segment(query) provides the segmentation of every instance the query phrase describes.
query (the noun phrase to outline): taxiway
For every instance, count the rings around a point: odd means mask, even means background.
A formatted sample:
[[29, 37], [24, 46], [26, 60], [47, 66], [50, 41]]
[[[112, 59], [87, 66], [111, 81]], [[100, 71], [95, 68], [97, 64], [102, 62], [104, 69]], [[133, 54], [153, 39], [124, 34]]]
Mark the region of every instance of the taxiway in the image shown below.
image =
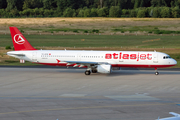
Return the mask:
[[174, 112], [179, 113], [180, 109], [180, 71], [159, 70], [160, 74], [158, 76], [154, 75], [154, 70], [125, 70], [115, 71], [111, 74], [92, 74], [89, 76], [84, 75], [84, 69], [49, 68], [37, 68], [15, 67], [0, 67], [0, 120], [58, 120], [103, 120], [107, 119], [112, 120], [154, 120], [158, 118], [158, 116], [163, 117], [172, 116], [167, 113], [170, 112]]

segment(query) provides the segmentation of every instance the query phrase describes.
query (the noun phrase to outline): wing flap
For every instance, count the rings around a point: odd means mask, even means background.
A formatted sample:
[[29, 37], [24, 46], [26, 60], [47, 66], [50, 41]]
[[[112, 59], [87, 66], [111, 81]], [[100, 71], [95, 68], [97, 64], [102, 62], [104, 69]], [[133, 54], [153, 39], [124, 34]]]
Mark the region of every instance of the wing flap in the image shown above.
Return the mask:
[[67, 62], [69, 64], [84, 64], [82, 65], [87, 64], [97, 65], [104, 64], [110, 64], [106, 62], [96, 62], [82, 61], [61, 61], [63, 62]]
[[74, 64], [76, 64], [72, 67], [79, 67], [82, 68], [80, 67], [90, 66], [88, 67], [102, 64], [110, 64], [106, 62], [97, 62], [83, 61], [60, 61], [62, 62], [66, 62], [67, 64], [67, 66]]

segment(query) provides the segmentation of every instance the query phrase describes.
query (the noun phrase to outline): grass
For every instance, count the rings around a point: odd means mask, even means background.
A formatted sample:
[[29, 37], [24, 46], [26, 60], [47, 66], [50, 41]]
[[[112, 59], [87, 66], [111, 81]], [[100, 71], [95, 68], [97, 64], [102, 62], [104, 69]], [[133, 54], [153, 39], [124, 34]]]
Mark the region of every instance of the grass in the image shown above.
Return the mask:
[[[12, 19], [14, 18], [9, 19], [7, 18], [1, 19], [0, 28], [1, 26], [1, 31], [2, 33], [9, 32], [8, 27], [11, 26], [15, 26], [26, 33], [35, 33], [42, 32], [40, 33], [47, 32], [52, 33], [56, 32], [57, 33], [61, 32], [79, 33], [77, 34], [86, 33], [93, 33], [93, 32], [93, 30], [98, 30], [100, 31], [95, 31], [94, 33], [99, 33], [98, 32], [106, 34], [110, 34], [115, 32], [115, 31], [119, 32], [119, 29], [121, 33], [126, 32], [141, 32], [141, 34], [144, 34], [144, 30], [146, 33], [169, 34], [179, 34], [180, 28], [180, 18], [174, 19], [176, 18], [155, 18], [157, 19], [151, 18], [65, 18], [61, 17], [59, 18], [20, 18]], [[155, 31], [154, 27], [157, 27], [159, 31]]]
[[55, 28], [51, 29], [46, 29], [41, 31], [46, 32], [61, 32], [59, 31], [68, 32], [73, 32], [77, 33], [79, 31], [84, 31], [84, 29], [75, 29], [65, 28], [59, 29], [61, 28], [57, 29], [53, 29]]
[[97, 29], [79, 29], [65, 28], [52, 28], [54, 29], [50, 28], [52, 29], [44, 28], [46, 29], [30, 29], [33, 30], [38, 30], [44, 32], [51, 32], [49, 33], [58, 32], [72, 32], [77, 33], [81, 32], [84, 33], [98, 33], [101, 31]]
[[140, 26], [132, 26], [134, 27], [122, 28], [124, 27], [116, 28], [112, 28], [112, 31], [115, 32], [122, 32], [120, 33], [129, 32], [131, 33], [136, 32], [143, 32], [157, 34], [180, 34], [180, 31], [166, 30], [159, 30], [159, 28], [157, 27], [152, 28], [154, 27], [152, 26], [142, 26], [144, 27]]
[[[160, 36], [162, 35], [154, 36], [143, 36], [145, 35], [137, 36], [131, 35], [127, 36], [121, 35], [123, 36], [117, 35], [25, 35], [25, 36], [32, 45], [32, 46], [37, 47], [47, 46], [48, 47], [59, 47], [57, 46], [64, 47], [110, 47], [121, 47], [142, 48], [180, 48], [180, 36]], [[0, 47], [11, 46], [13, 46], [12, 42], [11, 37], [10, 35], [0, 35]], [[84, 39], [83, 41], [81, 40]]]

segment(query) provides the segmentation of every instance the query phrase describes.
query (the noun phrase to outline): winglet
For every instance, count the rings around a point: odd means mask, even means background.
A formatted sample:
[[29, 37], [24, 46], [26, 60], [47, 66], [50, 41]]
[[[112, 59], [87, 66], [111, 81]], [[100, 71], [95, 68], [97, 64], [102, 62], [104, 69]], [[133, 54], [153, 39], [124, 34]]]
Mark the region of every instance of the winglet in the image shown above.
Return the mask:
[[37, 50], [31, 46], [31, 45], [22, 34], [16, 27], [9, 27], [11, 34], [12, 39], [15, 51], [19, 51], [24, 50], [24, 51], [29, 50]]

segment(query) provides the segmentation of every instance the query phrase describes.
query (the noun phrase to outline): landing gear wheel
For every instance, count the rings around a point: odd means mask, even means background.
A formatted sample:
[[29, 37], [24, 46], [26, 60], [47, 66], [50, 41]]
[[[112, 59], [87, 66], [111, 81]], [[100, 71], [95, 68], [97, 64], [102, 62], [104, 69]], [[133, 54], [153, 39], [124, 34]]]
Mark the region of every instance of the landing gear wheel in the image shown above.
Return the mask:
[[155, 72], [155, 75], [159, 75], [159, 72]]
[[90, 71], [86, 70], [85, 73], [85, 75], [90, 75], [92, 73]]
[[155, 75], [159, 75], [159, 73], [156, 67], [155, 69]]

